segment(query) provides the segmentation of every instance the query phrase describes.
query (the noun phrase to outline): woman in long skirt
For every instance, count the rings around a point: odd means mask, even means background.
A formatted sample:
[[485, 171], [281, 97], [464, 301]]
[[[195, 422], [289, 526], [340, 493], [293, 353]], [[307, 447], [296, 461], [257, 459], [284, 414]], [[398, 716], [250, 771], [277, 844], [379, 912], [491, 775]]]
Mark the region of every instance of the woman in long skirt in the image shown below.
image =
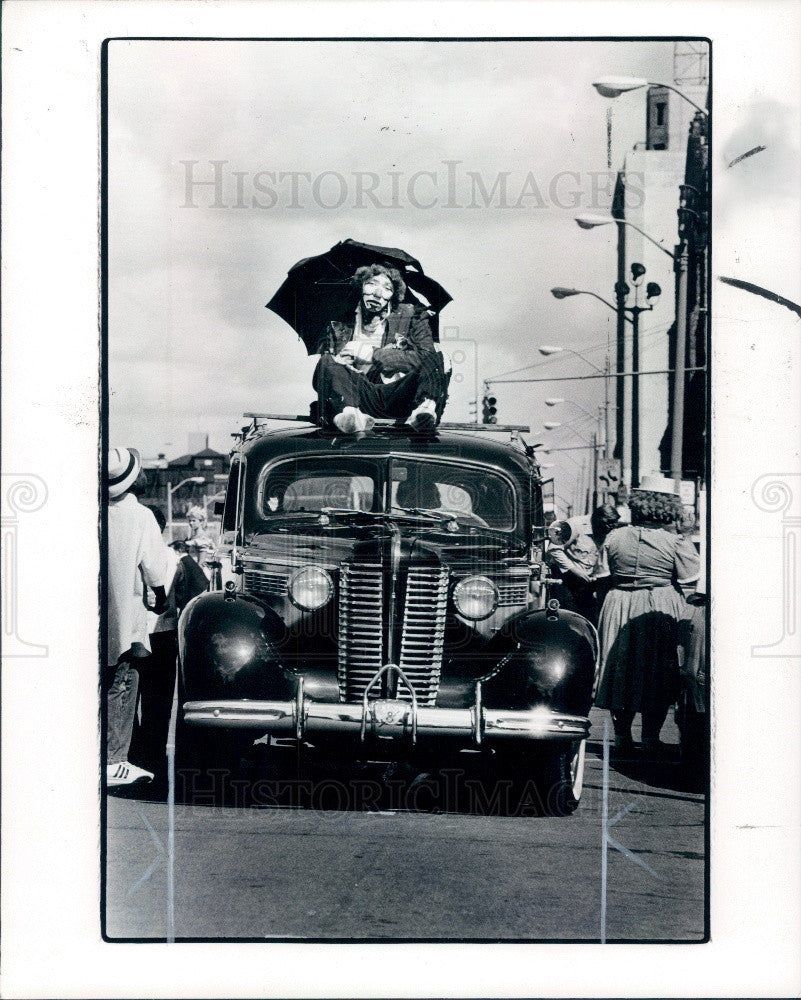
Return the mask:
[[679, 623], [688, 613], [684, 594], [693, 591], [699, 574], [699, 558], [691, 541], [676, 531], [683, 509], [673, 481], [659, 476], [643, 477], [641, 488], [631, 492], [631, 524], [611, 531], [605, 545], [612, 585], [605, 599], [599, 621], [602, 662], [596, 706], [611, 710], [617, 749], [632, 749], [631, 727], [635, 713], [642, 713], [642, 740], [644, 749], [659, 748], [659, 735], [671, 704], [677, 699], [680, 683], [678, 656]]

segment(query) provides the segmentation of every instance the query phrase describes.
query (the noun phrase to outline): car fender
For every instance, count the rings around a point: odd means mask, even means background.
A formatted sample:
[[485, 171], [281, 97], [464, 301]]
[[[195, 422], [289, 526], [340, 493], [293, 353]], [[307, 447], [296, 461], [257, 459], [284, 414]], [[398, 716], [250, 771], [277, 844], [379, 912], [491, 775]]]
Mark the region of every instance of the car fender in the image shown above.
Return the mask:
[[270, 700], [292, 698], [296, 687], [296, 676], [282, 664], [278, 648], [285, 627], [276, 612], [253, 597], [212, 592], [196, 596], [187, 606], [180, 617], [178, 631], [179, 655], [184, 699], [189, 700], [232, 699], [242, 698]]
[[486, 706], [524, 709], [545, 704], [556, 711], [579, 715], [587, 715], [591, 706], [597, 666], [598, 643], [595, 630], [588, 620], [576, 613], [564, 610], [542, 609], [522, 612], [507, 622], [486, 647], [486, 654], [496, 664], [482, 681], [483, 699]]

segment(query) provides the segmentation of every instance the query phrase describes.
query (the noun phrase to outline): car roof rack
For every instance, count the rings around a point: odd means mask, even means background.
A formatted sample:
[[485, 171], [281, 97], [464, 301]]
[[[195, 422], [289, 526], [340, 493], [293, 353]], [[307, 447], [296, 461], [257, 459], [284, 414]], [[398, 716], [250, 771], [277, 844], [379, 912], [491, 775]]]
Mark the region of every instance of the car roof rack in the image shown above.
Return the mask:
[[[441, 422], [436, 428], [442, 430], [457, 430], [475, 432], [530, 433], [530, 427], [526, 425], [500, 424], [488, 424], [468, 422]], [[314, 425], [318, 424], [308, 415], [279, 414], [256, 412], [244, 412], [243, 417], [253, 421], [251, 431], [255, 431], [261, 422], [269, 420], [299, 422]], [[373, 430], [403, 430], [392, 420], [386, 420], [376, 419]]]

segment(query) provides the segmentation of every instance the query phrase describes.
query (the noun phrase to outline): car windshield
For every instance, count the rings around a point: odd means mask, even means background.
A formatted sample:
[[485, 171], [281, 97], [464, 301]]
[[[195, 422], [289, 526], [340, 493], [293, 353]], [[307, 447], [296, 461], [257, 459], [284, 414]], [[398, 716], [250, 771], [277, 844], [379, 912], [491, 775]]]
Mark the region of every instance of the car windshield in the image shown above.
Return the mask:
[[406, 459], [392, 459], [390, 472], [391, 486], [391, 509], [395, 511], [420, 510], [452, 514], [460, 523], [499, 530], [512, 530], [515, 524], [513, 491], [506, 480], [484, 469], [474, 469], [460, 464]]
[[515, 506], [513, 489], [505, 478], [484, 468], [474, 468], [461, 463], [399, 458], [367, 460], [352, 456], [330, 459], [317, 456], [281, 462], [263, 474], [258, 492], [258, 517], [265, 521], [331, 509], [379, 514], [385, 510], [398, 515], [411, 511], [430, 513], [433, 521], [437, 515], [449, 515], [464, 526], [510, 531], [515, 528]]
[[283, 462], [272, 469], [264, 479], [260, 495], [260, 515], [267, 519], [275, 515], [320, 511], [326, 507], [359, 511], [373, 511], [379, 508], [378, 472], [373, 465], [362, 462], [349, 463], [347, 468], [339, 462], [313, 460]]

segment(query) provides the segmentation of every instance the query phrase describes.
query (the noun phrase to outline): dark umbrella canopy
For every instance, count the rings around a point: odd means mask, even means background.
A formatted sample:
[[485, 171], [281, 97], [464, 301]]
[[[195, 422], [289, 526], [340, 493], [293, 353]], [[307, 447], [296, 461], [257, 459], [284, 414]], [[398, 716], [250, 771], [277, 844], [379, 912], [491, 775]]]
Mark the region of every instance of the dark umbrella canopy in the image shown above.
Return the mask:
[[425, 274], [419, 262], [401, 249], [372, 246], [347, 239], [337, 244], [324, 254], [300, 260], [289, 271], [287, 277], [266, 307], [283, 319], [298, 333], [310, 354], [315, 353], [319, 340], [331, 319], [342, 319], [355, 307], [356, 293], [349, 281], [360, 266], [378, 263], [397, 268], [408, 287], [404, 301], [425, 306], [432, 312], [431, 325], [434, 339], [438, 340], [437, 314], [451, 301], [451, 297], [443, 287]]

